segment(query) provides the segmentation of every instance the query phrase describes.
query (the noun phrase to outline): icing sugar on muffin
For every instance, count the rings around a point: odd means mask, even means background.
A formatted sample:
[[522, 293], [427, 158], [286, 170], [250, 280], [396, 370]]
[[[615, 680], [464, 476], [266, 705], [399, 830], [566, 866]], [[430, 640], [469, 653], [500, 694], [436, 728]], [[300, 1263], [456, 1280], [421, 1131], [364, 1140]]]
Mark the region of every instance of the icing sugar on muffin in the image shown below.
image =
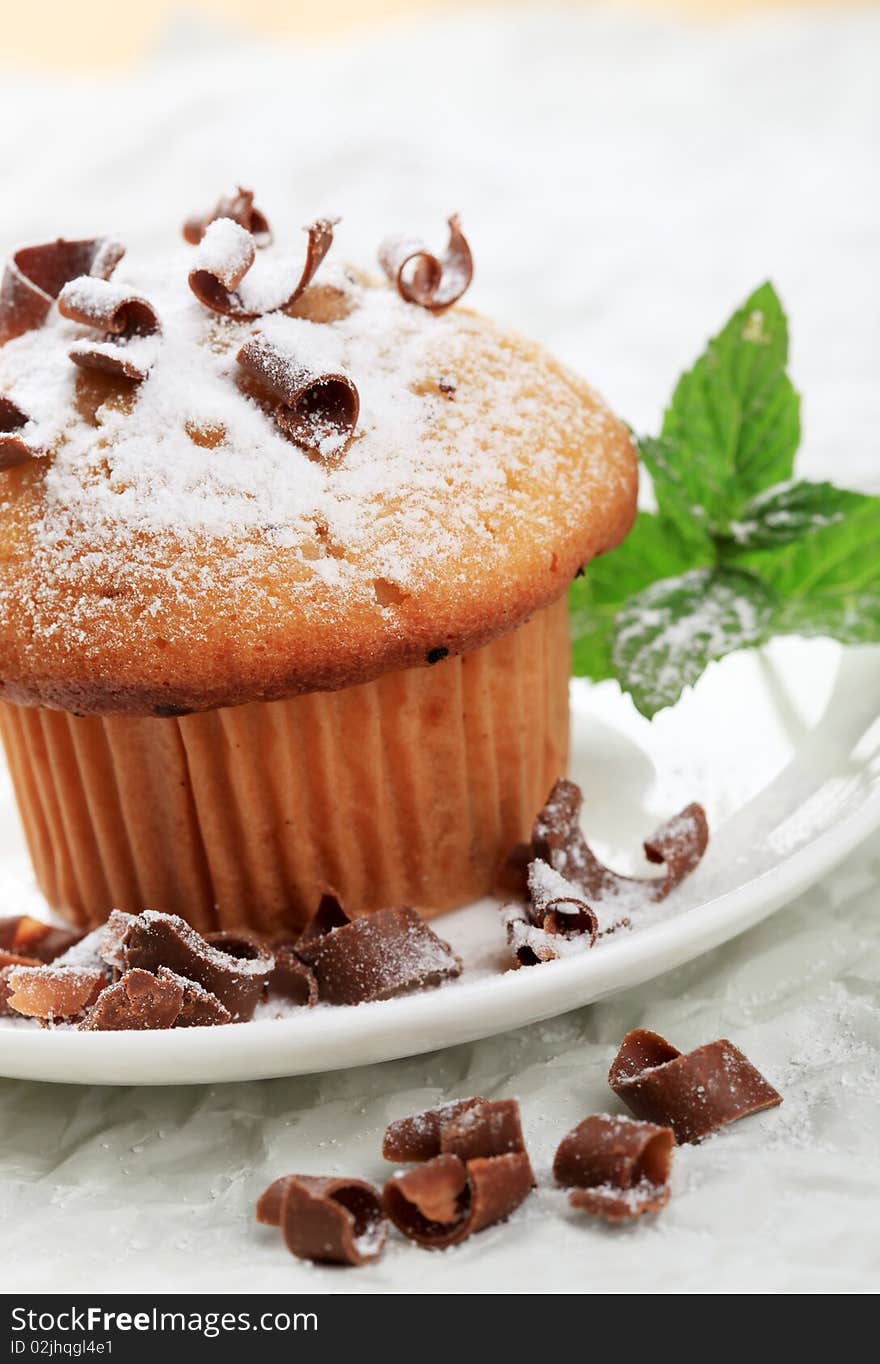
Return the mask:
[[429, 914], [487, 893], [499, 861], [525, 833], [567, 760], [569, 670], [566, 589], [577, 570], [624, 537], [635, 513], [636, 459], [627, 431], [587, 386], [535, 345], [457, 304], [471, 276], [468, 248], [454, 219], [446, 258], [436, 259], [409, 242], [386, 245], [382, 282], [328, 260], [332, 223], [310, 228], [307, 256], [269, 243], [269, 226], [245, 194], [185, 229], [189, 240], [158, 261], [124, 257], [114, 243], [54, 243], [16, 253], [0, 299], [0, 687], [0, 723], [38, 881], [51, 904], [81, 924], [103, 922], [111, 908], [172, 910], [199, 927], [301, 928], [330, 887], [355, 915], [406, 902]]

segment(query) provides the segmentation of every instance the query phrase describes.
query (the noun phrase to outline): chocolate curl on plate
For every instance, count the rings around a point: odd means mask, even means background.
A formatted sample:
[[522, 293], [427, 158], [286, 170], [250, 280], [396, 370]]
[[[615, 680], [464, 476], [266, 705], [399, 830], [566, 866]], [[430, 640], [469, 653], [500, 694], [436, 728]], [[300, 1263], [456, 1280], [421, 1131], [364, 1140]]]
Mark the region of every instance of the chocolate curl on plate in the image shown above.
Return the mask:
[[105, 280], [82, 276], [65, 285], [58, 298], [58, 310], [69, 320], [100, 330], [106, 335], [98, 342], [83, 340], [75, 342], [69, 353], [72, 361], [82, 368], [102, 371], [137, 382], [144, 381], [156, 358], [157, 344], [143, 339], [154, 337], [160, 330], [159, 319], [153, 307], [147, 300]]
[[410, 907], [377, 911], [297, 947], [298, 954], [313, 970], [318, 982], [319, 998], [323, 1003], [354, 1004], [389, 999], [415, 990], [432, 988], [461, 974], [462, 963], [450, 947]]
[[108, 934], [101, 952], [109, 964], [127, 971], [136, 968], [158, 973], [160, 966], [198, 984], [217, 998], [235, 1021], [245, 1021], [251, 1017], [265, 990], [274, 962], [270, 954], [259, 949], [254, 958], [244, 958], [229, 953], [207, 941], [179, 916], [151, 911], [146, 911], [127, 922], [119, 921], [119, 932]]
[[327, 890], [322, 895], [316, 911], [297, 941], [297, 945], [304, 944], [324, 935], [336, 928], [345, 926], [351, 921], [335, 891]]
[[405, 300], [436, 313], [443, 311], [455, 303], [464, 295], [473, 278], [473, 260], [469, 245], [461, 230], [458, 215], [448, 218], [449, 240], [443, 257], [434, 256], [419, 240], [403, 237], [388, 238], [380, 248], [379, 260], [383, 270]]
[[106, 987], [101, 993], [87, 1017], [80, 1026], [82, 1030], [105, 1031], [163, 1030], [173, 1028], [183, 1006], [184, 991], [178, 978], [160, 979], [157, 975], [143, 969], [133, 969], [126, 972], [119, 981]]
[[728, 1039], [721, 1039], [704, 1045], [685, 1055], [660, 1035], [646, 1029], [634, 1029], [625, 1036], [609, 1072], [609, 1086], [636, 1117], [671, 1127], [679, 1143], [695, 1143], [729, 1123], [780, 1104], [783, 1098]]
[[599, 935], [599, 918], [583, 897], [578, 887], [569, 882], [542, 859], [536, 859], [528, 865], [526, 876], [529, 899], [527, 905], [515, 904], [505, 907], [503, 918], [509, 942], [520, 964], [525, 966], [538, 964], [564, 955], [574, 946], [593, 947]]
[[293, 1255], [312, 1262], [356, 1266], [377, 1259], [383, 1251], [387, 1235], [387, 1227], [379, 1192], [364, 1180], [292, 1175], [275, 1180], [258, 1200], [256, 1215], [259, 1222], [281, 1228], [287, 1246]]
[[285, 942], [273, 944], [275, 965], [269, 979], [268, 989], [270, 996], [279, 996], [288, 1002], [305, 1007], [313, 1007], [317, 1004], [319, 996], [318, 984], [314, 972], [297, 954], [292, 944]]
[[74, 930], [57, 927], [27, 915], [21, 915], [0, 919], [0, 965], [10, 964], [3, 960], [4, 955], [9, 954], [26, 957], [38, 964], [51, 962], [82, 939], [83, 934]]
[[14, 1012], [49, 1022], [75, 1019], [93, 1004], [108, 982], [105, 973], [101, 969], [68, 965], [41, 965], [35, 966], [13, 966], [5, 968], [3, 972], [8, 994], [7, 1005]]
[[554, 786], [534, 825], [531, 843], [514, 849], [500, 880], [500, 886], [515, 893], [528, 892], [525, 870], [532, 859], [541, 858], [569, 881], [591, 902], [638, 892], [638, 898], [646, 903], [661, 902], [696, 868], [706, 849], [709, 835], [705, 812], [699, 804], [692, 803], [661, 826], [644, 844], [646, 856], [651, 863], [665, 864], [666, 872], [662, 877], [640, 878], [621, 875], [607, 867], [593, 854], [580, 827], [580, 814], [583, 798], [579, 786], [562, 778]]
[[279, 402], [274, 409], [274, 419], [285, 435], [302, 447], [327, 459], [339, 456], [349, 443], [358, 419], [360, 402], [357, 388], [348, 377], [340, 373], [324, 373], [313, 371], [290, 354], [280, 349], [258, 332], [243, 345], [236, 358], [242, 369]]
[[268, 247], [272, 241], [272, 233], [266, 217], [254, 204], [254, 193], [239, 186], [235, 194], [222, 197], [211, 212], [200, 217], [193, 216], [186, 220], [182, 229], [185, 240], [193, 245], [199, 245], [211, 223], [218, 219], [230, 219], [252, 236], [257, 248]]
[[41, 326], [48, 316], [54, 302], [68, 282], [82, 275], [88, 275], [107, 280], [124, 254], [124, 246], [107, 237], [72, 241], [62, 239], [18, 250], [7, 265], [0, 286], [0, 344]]
[[383, 1205], [388, 1216], [406, 1237], [429, 1249], [441, 1249], [461, 1242], [471, 1235], [509, 1217], [522, 1203], [531, 1191], [533, 1178], [528, 1156], [524, 1153], [511, 1153], [466, 1161], [453, 1154], [442, 1154], [407, 1172], [397, 1174], [387, 1181], [383, 1193]]
[[0, 394], [0, 473], [36, 458], [37, 452], [31, 448], [20, 434], [29, 421], [28, 416], [8, 397]]
[[200, 243], [195, 265], [189, 274], [189, 287], [203, 305], [224, 316], [242, 321], [252, 321], [262, 315], [291, 307], [305, 291], [331, 246], [335, 220], [320, 219], [306, 227], [307, 237], [306, 257], [298, 277], [293, 283], [274, 287], [245, 280], [256, 256], [254, 237], [230, 218], [218, 218], [208, 226]]
[[630, 1220], [663, 1207], [669, 1200], [669, 1174], [675, 1137], [671, 1128], [604, 1115], [595, 1115], [587, 1118], [563, 1138], [554, 1157], [553, 1174], [558, 1183], [573, 1190], [569, 1200], [573, 1207], [612, 1221]]

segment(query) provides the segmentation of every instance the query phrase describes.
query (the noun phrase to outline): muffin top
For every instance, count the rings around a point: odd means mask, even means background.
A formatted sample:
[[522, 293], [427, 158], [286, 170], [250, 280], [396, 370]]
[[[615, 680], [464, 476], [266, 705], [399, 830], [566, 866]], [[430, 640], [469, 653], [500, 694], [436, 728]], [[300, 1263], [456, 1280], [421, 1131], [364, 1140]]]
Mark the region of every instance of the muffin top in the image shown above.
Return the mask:
[[[173, 714], [350, 685], [485, 644], [559, 597], [586, 561], [619, 543], [636, 513], [636, 457], [627, 431], [588, 386], [534, 344], [445, 299], [466, 287], [451, 240], [448, 260], [386, 250], [386, 282], [322, 259], [332, 224], [310, 229], [307, 268], [297, 250], [262, 245], [269, 233], [229, 217], [211, 222], [198, 246], [180, 244], [162, 260], [123, 259], [113, 243], [50, 244], [36, 260], [21, 251], [4, 280], [0, 311], [7, 338], [0, 348], [0, 456], [8, 466], [0, 475], [0, 696], [73, 711]], [[45, 300], [23, 330], [14, 295], [35, 281]]]

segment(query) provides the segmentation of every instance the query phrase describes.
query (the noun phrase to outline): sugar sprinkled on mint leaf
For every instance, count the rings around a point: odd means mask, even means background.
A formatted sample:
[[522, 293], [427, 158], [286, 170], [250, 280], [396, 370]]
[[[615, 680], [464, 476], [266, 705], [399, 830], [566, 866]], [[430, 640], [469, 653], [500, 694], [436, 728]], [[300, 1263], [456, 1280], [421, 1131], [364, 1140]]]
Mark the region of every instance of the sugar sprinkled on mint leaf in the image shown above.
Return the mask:
[[738, 649], [760, 645], [776, 634], [823, 635], [850, 643], [880, 642], [880, 499], [823, 482], [813, 483], [792, 477], [800, 431], [799, 399], [786, 372], [788, 333], [784, 310], [771, 284], [764, 284], [750, 296], [676, 386], [658, 437], [641, 438], [639, 448], [653, 481], [658, 511], [640, 513], [630, 537], [613, 553], [593, 563], [571, 589], [574, 672], [598, 680], [615, 677], [646, 717], [675, 702], [712, 661]]

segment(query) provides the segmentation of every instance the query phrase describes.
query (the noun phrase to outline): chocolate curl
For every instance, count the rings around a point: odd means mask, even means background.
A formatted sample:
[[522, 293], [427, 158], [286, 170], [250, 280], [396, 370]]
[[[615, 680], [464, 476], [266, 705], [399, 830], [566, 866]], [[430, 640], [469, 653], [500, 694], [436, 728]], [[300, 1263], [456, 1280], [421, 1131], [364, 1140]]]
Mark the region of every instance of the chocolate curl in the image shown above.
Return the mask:
[[19, 249], [7, 265], [0, 286], [0, 344], [41, 326], [45, 321], [55, 300], [69, 281], [85, 274], [108, 280], [125, 251], [121, 244], [108, 237], [73, 241], [59, 239], [53, 242]]
[[387, 1235], [387, 1225], [378, 1191], [364, 1180], [291, 1175], [275, 1180], [259, 1199], [256, 1212], [257, 1220], [263, 1224], [281, 1227], [287, 1247], [295, 1257], [314, 1262], [356, 1266], [377, 1259], [383, 1251]]
[[383, 1141], [383, 1158], [393, 1161], [424, 1162], [442, 1154], [453, 1154], [466, 1161], [512, 1153], [526, 1154], [518, 1103], [511, 1099], [493, 1101], [478, 1097], [453, 1102], [390, 1124], [386, 1130]]
[[82, 939], [83, 935], [77, 931], [57, 927], [27, 915], [21, 915], [0, 919], [0, 953], [23, 955], [39, 964], [51, 962]]
[[269, 994], [279, 996], [291, 1003], [310, 1008], [317, 1004], [319, 996], [318, 982], [313, 971], [299, 957], [291, 944], [281, 943], [273, 947], [275, 965], [269, 979]]
[[192, 245], [198, 245], [212, 222], [224, 218], [230, 219], [252, 236], [257, 247], [262, 249], [272, 243], [272, 233], [265, 215], [254, 206], [254, 193], [239, 186], [235, 194], [222, 197], [211, 212], [201, 217], [192, 217], [186, 220], [182, 230], [184, 239]]
[[410, 908], [381, 910], [298, 946], [298, 954], [315, 973], [320, 1001], [334, 1004], [356, 1004], [387, 999], [416, 990], [432, 988], [459, 975], [462, 969], [461, 961], [447, 944]]
[[475, 1097], [449, 1103], [433, 1109], [392, 1122], [386, 1129], [383, 1140], [382, 1155], [385, 1160], [405, 1163], [426, 1161], [442, 1153], [441, 1134], [444, 1128], [472, 1107], [487, 1102], [481, 1098]]
[[307, 239], [306, 255], [300, 275], [292, 290], [278, 296], [256, 297], [238, 291], [255, 260], [255, 243], [250, 233], [229, 218], [218, 218], [208, 226], [199, 245], [197, 261], [188, 276], [190, 288], [203, 305], [224, 316], [241, 321], [252, 321], [262, 315], [291, 307], [305, 291], [330, 248], [336, 220], [320, 219], [306, 227]]
[[572, 1206], [612, 1221], [628, 1220], [661, 1209], [669, 1199], [669, 1180], [674, 1134], [671, 1128], [603, 1115], [595, 1115], [587, 1118], [562, 1140], [554, 1157], [553, 1171], [556, 1181], [565, 1187], [574, 1188], [569, 1200]]
[[69, 352], [71, 360], [82, 368], [97, 370], [138, 382], [145, 379], [155, 359], [156, 346], [133, 348], [131, 344], [137, 338], [153, 336], [160, 331], [159, 319], [152, 305], [145, 299], [109, 282], [84, 276], [65, 285], [58, 298], [58, 309], [67, 319], [105, 332], [105, 338], [101, 342], [77, 341]]
[[358, 391], [352, 380], [340, 373], [327, 374], [314, 371], [258, 333], [243, 345], [236, 358], [239, 365], [269, 393], [280, 401], [274, 410], [274, 418], [283, 433], [300, 446], [325, 458], [340, 455], [349, 443], [358, 419], [360, 404]]
[[413, 1170], [394, 1176], [387, 1181], [383, 1193], [383, 1203], [387, 1215], [404, 1235], [426, 1248], [441, 1249], [461, 1242], [471, 1235], [509, 1217], [531, 1192], [533, 1177], [528, 1157], [522, 1152], [464, 1161], [454, 1154], [442, 1154]]
[[531, 843], [527, 849], [520, 845], [511, 856], [499, 882], [507, 889], [517, 885], [520, 893], [529, 889], [523, 885], [523, 864], [535, 858], [542, 859], [569, 881], [589, 900], [598, 901], [636, 890], [645, 903], [655, 903], [663, 900], [696, 868], [708, 844], [708, 825], [703, 807], [693, 802], [660, 827], [644, 845], [646, 857], [653, 863], [665, 863], [666, 873], [662, 877], [638, 878], [621, 875], [606, 867], [592, 852], [582, 832], [579, 821], [583, 798], [579, 786], [561, 778], [554, 786], [534, 825]]
[[741, 1118], [779, 1105], [783, 1098], [728, 1039], [720, 1039], [684, 1054], [655, 1032], [636, 1028], [625, 1036], [609, 1072], [609, 1086], [636, 1117], [671, 1127], [679, 1143], [696, 1143], [718, 1129]]
[[32, 449], [19, 433], [28, 424], [29, 417], [8, 397], [0, 394], [0, 473], [25, 463], [36, 457], [38, 452]]
[[297, 941], [297, 946], [304, 944], [324, 935], [336, 928], [344, 926], [352, 922], [335, 891], [327, 890], [321, 897], [316, 911]]
[[182, 1001], [180, 1010], [173, 1024], [176, 1028], [226, 1025], [232, 1023], [232, 1016], [229, 1011], [215, 995], [196, 982], [180, 976], [165, 966], [158, 968], [156, 975], [160, 981], [180, 986], [182, 993]]
[[153, 972], [164, 966], [176, 974], [197, 983], [218, 999], [235, 1021], [245, 1021], [250, 1018], [263, 994], [274, 964], [272, 956], [257, 949], [258, 955], [249, 959], [234, 956], [208, 942], [177, 915], [146, 911], [122, 926], [121, 934], [110, 939], [102, 950], [109, 964], [120, 965], [126, 970], [137, 968]]
[[143, 969], [133, 969], [126, 972], [119, 981], [103, 990], [88, 1016], [80, 1025], [81, 1030], [104, 1031], [165, 1030], [174, 1027], [183, 1006], [184, 992], [179, 978], [162, 979], [157, 975]]
[[599, 934], [599, 921], [595, 912], [582, 896], [578, 888], [563, 877], [542, 859], [536, 859], [527, 866], [526, 879], [529, 896], [528, 905], [513, 904], [505, 907], [503, 918], [509, 942], [520, 964], [528, 966], [555, 959], [567, 953], [569, 943], [584, 942], [588, 948], [594, 946]]
[[473, 261], [469, 245], [461, 230], [458, 214], [448, 218], [449, 239], [445, 253], [439, 258], [431, 253], [420, 241], [404, 237], [389, 238], [380, 248], [379, 260], [383, 270], [405, 300], [435, 313], [442, 312], [458, 301], [465, 293], [473, 278]]
[[5, 968], [4, 975], [8, 993], [7, 1004], [14, 1012], [48, 1021], [75, 1019], [94, 1003], [106, 984], [106, 976], [102, 970], [75, 966], [41, 965], [35, 966], [13, 966]]

